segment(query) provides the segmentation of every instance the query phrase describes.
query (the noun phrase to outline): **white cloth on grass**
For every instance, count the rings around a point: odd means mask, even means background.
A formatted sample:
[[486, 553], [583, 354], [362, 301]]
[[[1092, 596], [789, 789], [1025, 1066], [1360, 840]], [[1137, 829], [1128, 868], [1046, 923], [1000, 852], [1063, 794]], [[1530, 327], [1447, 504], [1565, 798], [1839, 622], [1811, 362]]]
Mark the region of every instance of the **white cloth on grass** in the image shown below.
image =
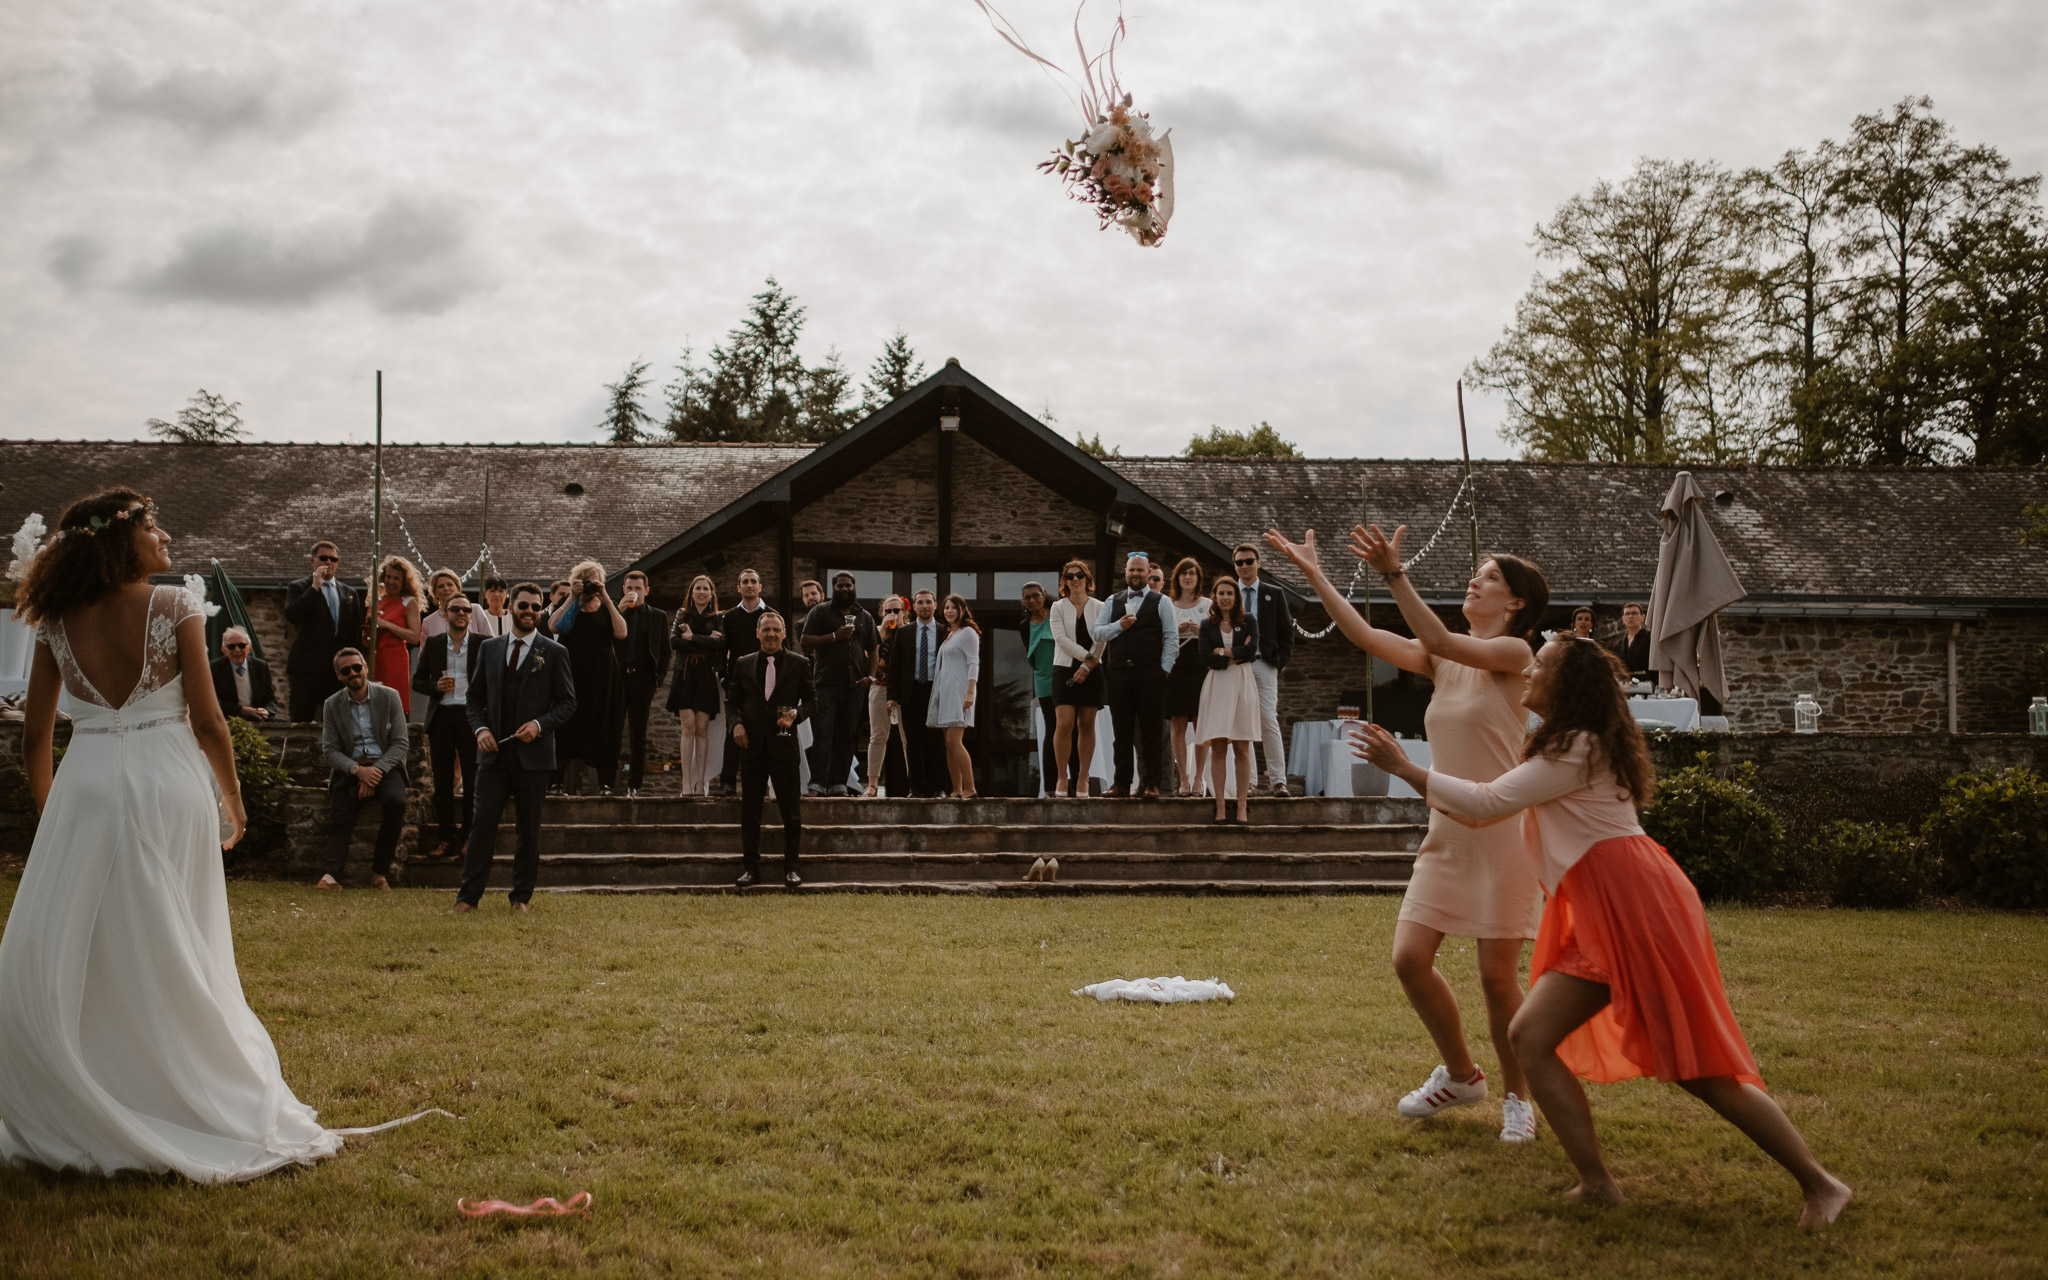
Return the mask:
[[1221, 999], [1234, 1001], [1235, 993], [1228, 985], [1217, 979], [1192, 980], [1177, 976], [1133, 980], [1115, 979], [1086, 986], [1070, 993], [1079, 996], [1092, 996], [1103, 1002], [1119, 999], [1157, 1003], [1201, 1002]]

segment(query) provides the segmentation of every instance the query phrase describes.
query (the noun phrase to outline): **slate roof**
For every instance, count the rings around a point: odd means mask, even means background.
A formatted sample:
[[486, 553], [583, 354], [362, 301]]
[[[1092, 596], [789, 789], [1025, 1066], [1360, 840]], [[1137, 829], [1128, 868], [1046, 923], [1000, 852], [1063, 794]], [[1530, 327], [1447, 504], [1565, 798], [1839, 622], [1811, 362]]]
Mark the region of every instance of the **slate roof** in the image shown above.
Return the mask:
[[[2018, 545], [2027, 503], [2048, 504], [2048, 469], [1690, 468], [1703, 490], [1732, 495], [1709, 515], [1752, 599], [2048, 603], [2048, 554]], [[741, 445], [539, 446], [387, 446], [387, 496], [432, 564], [465, 569], [476, 555], [482, 532], [484, 472], [489, 468], [492, 543], [507, 576], [555, 576], [587, 554], [617, 573], [810, 453], [810, 447]], [[71, 498], [123, 482], [153, 495], [174, 538], [174, 564], [197, 569], [216, 555], [245, 586], [279, 582], [304, 574], [306, 546], [316, 537], [333, 537], [353, 564], [369, 552], [370, 447], [357, 445], [191, 445], [0, 441], [0, 536], [37, 510], [52, 521]], [[1457, 489], [1460, 465], [1455, 461], [1118, 458], [1108, 464], [1129, 482], [1227, 547], [1276, 524], [1293, 537], [1312, 524], [1325, 539], [1325, 561], [1342, 583], [1350, 576], [1341, 536], [1356, 520], [1362, 482], [1376, 521], [1411, 524], [1411, 554], [1438, 524]], [[1475, 463], [1482, 547], [1528, 554], [1545, 568], [1559, 599], [1646, 596], [1655, 570], [1658, 504], [1679, 467], [1490, 461]], [[1415, 574], [1426, 595], [1461, 594], [1468, 543], [1462, 512]], [[403, 551], [407, 542], [386, 504], [385, 545]]]
[[[1475, 461], [1481, 549], [1521, 553], [1542, 565], [1559, 599], [1648, 597], [1659, 543], [1658, 507], [1679, 469], [1690, 469], [1703, 492], [1731, 496], [1708, 504], [1711, 521], [1751, 599], [1962, 600], [2048, 606], [2048, 553], [2019, 544], [2026, 504], [2048, 504], [2048, 470], [2011, 468], [1725, 467]], [[1110, 459], [1110, 466], [1229, 546], [1276, 526], [1297, 540], [1306, 527], [1317, 528], [1326, 570], [1343, 586], [1356, 563], [1341, 544], [1358, 517], [1362, 484], [1372, 518], [1386, 529], [1405, 522], [1412, 529], [1404, 548], [1411, 556], [1437, 527], [1457, 491], [1462, 464], [1451, 460]], [[1416, 573], [1417, 586], [1428, 596], [1462, 596], [1471, 543], [1462, 510]], [[1276, 577], [1300, 586], [1297, 574], [1269, 564]]]
[[[810, 452], [808, 446], [407, 445], [385, 447], [385, 550], [411, 554], [393, 507], [431, 565], [466, 570], [478, 555], [484, 529], [485, 474], [489, 475], [490, 534], [497, 565], [510, 577], [552, 578], [588, 556], [614, 571]], [[348, 573], [366, 572], [371, 546], [372, 449], [368, 445], [85, 443], [0, 441], [0, 536], [11, 535], [29, 511], [40, 511], [52, 525], [71, 499], [122, 483], [152, 496], [173, 539], [172, 560], [179, 569], [204, 569], [210, 557], [219, 557], [239, 584], [260, 586], [305, 575], [310, 542], [323, 537], [340, 543]]]

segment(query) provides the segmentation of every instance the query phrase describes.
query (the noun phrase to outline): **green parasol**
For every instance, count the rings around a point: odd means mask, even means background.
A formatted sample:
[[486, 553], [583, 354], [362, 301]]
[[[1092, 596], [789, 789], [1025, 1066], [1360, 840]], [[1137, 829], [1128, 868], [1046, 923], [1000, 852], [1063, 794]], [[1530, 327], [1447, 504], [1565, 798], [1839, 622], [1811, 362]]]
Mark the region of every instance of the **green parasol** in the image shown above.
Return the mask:
[[218, 655], [223, 634], [231, 626], [239, 626], [249, 634], [251, 646], [251, 657], [263, 658], [261, 642], [251, 622], [243, 599], [220, 561], [214, 558], [211, 562], [210, 594], [214, 603], [221, 605], [221, 611], [208, 620], [207, 635], [209, 651]]

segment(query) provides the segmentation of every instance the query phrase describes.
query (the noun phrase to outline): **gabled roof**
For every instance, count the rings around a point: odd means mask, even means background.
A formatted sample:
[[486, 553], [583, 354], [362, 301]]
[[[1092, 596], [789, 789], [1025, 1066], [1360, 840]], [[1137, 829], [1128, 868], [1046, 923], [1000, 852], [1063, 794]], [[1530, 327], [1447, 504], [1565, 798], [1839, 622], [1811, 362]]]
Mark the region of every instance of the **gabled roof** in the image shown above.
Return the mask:
[[[2048, 470], [2020, 468], [1733, 467], [1485, 461], [1473, 463], [1481, 549], [1521, 553], [1543, 566], [1559, 599], [1647, 597], [1655, 572], [1659, 541], [1658, 509], [1677, 472], [1689, 469], [1708, 496], [1709, 519], [1752, 599], [1964, 600], [2048, 606], [2048, 551], [2020, 545], [2027, 504], [2048, 504]], [[1364, 501], [1374, 523], [1411, 526], [1405, 552], [1412, 556], [1442, 521], [1458, 489], [1462, 468], [1458, 461], [1111, 458], [1109, 464], [1229, 545], [1276, 526], [1296, 540], [1308, 526], [1317, 529], [1326, 572], [1344, 586], [1357, 563], [1343, 547]], [[1469, 566], [1470, 532], [1462, 508], [1413, 575], [1419, 590], [1432, 597], [1461, 597]], [[1298, 574], [1269, 554], [1267, 567], [1282, 581], [1301, 586]]]
[[642, 556], [633, 566], [651, 572], [673, 559], [689, 557], [774, 526], [780, 504], [799, 508], [848, 483], [919, 436], [935, 430], [942, 410], [960, 414], [960, 432], [1087, 509], [1106, 511], [1120, 507], [1134, 523], [1220, 560], [1228, 560], [1227, 547], [1170, 505], [1161, 502], [1126, 475], [1078, 448], [950, 360], [938, 371], [827, 444], [818, 447], [699, 522]]
[[[489, 487], [489, 532], [496, 563], [508, 576], [552, 578], [588, 557], [615, 571], [700, 513], [721, 506], [809, 453], [809, 446], [386, 445], [383, 545], [387, 553], [422, 554], [435, 566], [465, 570], [476, 560], [484, 534], [486, 474]], [[340, 543], [349, 574], [366, 573], [371, 549], [372, 448], [366, 445], [102, 443], [0, 442], [0, 519], [9, 534], [33, 510], [53, 525], [70, 501], [103, 488], [124, 484], [154, 497], [173, 540], [172, 556], [180, 570], [202, 570], [217, 556], [239, 584], [260, 586], [305, 575], [309, 543], [322, 537]]]

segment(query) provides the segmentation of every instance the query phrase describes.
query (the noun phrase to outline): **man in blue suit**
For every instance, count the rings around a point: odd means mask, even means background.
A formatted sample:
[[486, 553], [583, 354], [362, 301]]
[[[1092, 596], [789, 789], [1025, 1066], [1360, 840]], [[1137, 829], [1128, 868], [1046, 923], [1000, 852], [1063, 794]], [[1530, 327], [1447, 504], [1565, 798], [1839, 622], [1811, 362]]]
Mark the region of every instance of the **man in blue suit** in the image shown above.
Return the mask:
[[556, 765], [554, 732], [573, 715], [576, 704], [568, 650], [538, 631], [544, 597], [543, 589], [531, 582], [515, 586], [510, 598], [511, 632], [484, 642], [466, 711], [478, 745], [474, 806], [456, 912], [475, 911], [488, 881], [501, 814], [508, 798], [516, 805], [514, 882], [509, 896], [513, 911], [526, 912], [538, 876], [540, 812]]

